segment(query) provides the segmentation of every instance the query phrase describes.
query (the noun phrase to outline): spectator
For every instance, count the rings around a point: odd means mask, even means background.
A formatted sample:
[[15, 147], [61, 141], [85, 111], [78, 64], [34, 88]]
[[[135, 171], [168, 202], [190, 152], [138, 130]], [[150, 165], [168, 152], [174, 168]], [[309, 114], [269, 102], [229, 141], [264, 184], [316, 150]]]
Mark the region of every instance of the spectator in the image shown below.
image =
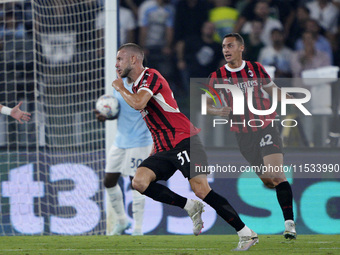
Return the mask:
[[332, 2], [339, 10], [340, 8], [340, 0], [333, 0]]
[[242, 35], [244, 42], [246, 46], [245, 50], [243, 53], [244, 58], [250, 61], [257, 61], [259, 54], [261, 49], [265, 46], [261, 40], [261, 36], [263, 29], [263, 23], [261, 19], [254, 19], [251, 23], [252, 28], [250, 33]]
[[139, 43], [144, 49], [145, 54], [147, 57], [148, 64], [150, 67], [158, 69], [165, 77], [170, 77], [172, 70], [171, 58], [174, 29], [174, 21], [175, 11], [173, 6], [169, 4], [169, 0], [147, 0], [139, 7], [139, 24], [140, 28], [139, 35]]
[[315, 0], [311, 2], [306, 4], [307, 7], [310, 11], [310, 17], [318, 21], [320, 25], [326, 32], [329, 38], [333, 37], [337, 32], [337, 23], [339, 14], [339, 10], [338, 9], [334, 4], [327, 0]]
[[305, 6], [298, 6], [293, 24], [287, 37], [287, 45], [294, 50], [296, 41], [297, 41], [305, 30], [307, 21], [310, 19], [310, 13], [309, 9]]
[[[130, 9], [123, 7], [125, 6], [120, 5], [119, 8], [119, 24], [120, 36], [119, 45], [121, 45], [130, 42], [135, 42], [135, 37], [136, 21], [132, 11]], [[101, 11], [103, 12], [98, 13], [96, 21], [96, 29], [98, 29], [102, 33], [104, 32], [105, 20], [105, 11]], [[125, 1], [123, 0], [119, 1], [121, 2], [121, 3]], [[101, 34], [102, 37], [105, 34]]]
[[[268, 16], [275, 19], [280, 21], [283, 26], [286, 34], [288, 33], [292, 23], [294, 19], [294, 13], [291, 4], [287, 3], [287, 1], [275, 0], [252, 0], [245, 6], [239, 18], [235, 27], [234, 32], [240, 32], [246, 23], [251, 21], [257, 17], [262, 17], [258, 15], [260, 10], [256, 10], [257, 6], [259, 2], [266, 2], [268, 6]], [[273, 29], [269, 29], [268, 35], [270, 38], [270, 31]]]
[[239, 12], [240, 13], [242, 14], [244, 10], [251, 2], [256, 1], [254, 0], [238, 0], [240, 1], [236, 1], [235, 6], [235, 7]]
[[325, 66], [331, 65], [330, 59], [327, 53], [320, 51], [315, 48], [315, 39], [311, 32], [304, 32], [302, 37], [304, 48], [305, 49], [297, 51], [292, 54], [291, 63], [292, 72], [294, 77], [300, 77], [303, 70], [313, 69]]
[[176, 42], [185, 40], [186, 38], [194, 35], [199, 36], [201, 32], [201, 28], [204, 22], [208, 20], [208, 6], [206, 1], [202, 0], [182, 0], [177, 4], [176, 9], [175, 22], [174, 26], [175, 40]]
[[[15, 102], [19, 100], [25, 100], [28, 104], [33, 98], [33, 85], [28, 78], [29, 78], [29, 74], [32, 74], [33, 66], [32, 40], [29, 40], [26, 36], [25, 30], [22, 18], [22, 11], [16, 9], [16, 3], [8, 3], [5, 7], [3, 15], [3, 21], [0, 26], [0, 67], [2, 71], [0, 73], [0, 87], [2, 88], [2, 92], [0, 96], [1, 102], [7, 102], [8, 107], [14, 107]], [[8, 136], [9, 147], [16, 146], [19, 141], [18, 135], [15, 133], [18, 131], [16, 123], [13, 119], [8, 119], [8, 130], [12, 130]]]
[[23, 4], [24, 13], [23, 15], [25, 26], [26, 32], [33, 33], [33, 14], [32, 5], [31, 1], [25, 1]]
[[214, 39], [215, 27], [213, 23], [208, 21], [203, 24], [201, 31], [201, 36], [196, 35], [189, 38], [182, 43], [178, 44], [177, 51], [177, 57], [178, 61], [177, 66], [181, 73], [182, 78], [182, 82], [185, 86], [187, 93], [189, 90], [189, 84], [190, 78], [204, 77], [208, 77], [210, 73], [214, 71], [218, 66], [223, 57], [221, 50], [220, 51], [221, 45], [215, 42]]
[[215, 41], [220, 43], [222, 42], [222, 38], [227, 34], [232, 32], [233, 30], [239, 14], [237, 10], [231, 7], [231, 3], [230, 0], [214, 0], [214, 8], [211, 9], [209, 13], [209, 21], [213, 22], [215, 24], [216, 30], [215, 37]]
[[[2, 50], [0, 54], [1, 62], [5, 65], [1, 67], [6, 70], [6, 83], [14, 80], [16, 76], [23, 76], [25, 69], [25, 62], [30, 60], [25, 58], [29, 56], [29, 52], [25, 52], [26, 47], [28, 44], [25, 40], [25, 32], [24, 25], [22, 20], [17, 19], [17, 14], [12, 8], [5, 10], [4, 21], [0, 28], [0, 38], [2, 41], [0, 46]], [[5, 78], [1, 76], [2, 80]], [[32, 41], [29, 42], [32, 43]]]
[[24, 25], [22, 22], [17, 19], [17, 15], [14, 10], [10, 9], [5, 10], [5, 11], [3, 24], [1, 24], [0, 29], [0, 38], [10, 37], [14, 37], [17, 39], [23, 39], [25, 34]]
[[[312, 33], [314, 38], [316, 39], [315, 44], [315, 48], [318, 50], [326, 52], [329, 56], [331, 63], [333, 63], [333, 54], [331, 45], [327, 38], [322, 35], [321, 34], [321, 29], [317, 21], [313, 19], [310, 19], [306, 21], [305, 30]], [[303, 48], [303, 42], [301, 38], [296, 42], [295, 49], [298, 50], [302, 50]]]
[[277, 29], [272, 29], [271, 35], [272, 45], [266, 47], [261, 50], [258, 61], [262, 64], [265, 65], [275, 66], [276, 70], [275, 75], [276, 78], [281, 78], [292, 77], [291, 73], [290, 60], [293, 51], [286, 47], [284, 43], [285, 39], [283, 30]]
[[[261, 38], [262, 42], [266, 45], [270, 45], [271, 43], [271, 37], [270, 33], [274, 28], [283, 29], [282, 23], [280, 21], [269, 16], [269, 11], [270, 11], [268, 2], [263, 0], [261, 0], [256, 3], [254, 12], [256, 17], [262, 20], [264, 24], [263, 31]], [[246, 34], [251, 32], [251, 24], [248, 20], [248, 23], [247, 21], [242, 29], [242, 34]]]
[[137, 16], [138, 18], [138, 9], [140, 5], [145, 1], [143, 0], [124, 0], [126, 1], [122, 1], [121, 4], [122, 6], [131, 10], [132, 10], [132, 11], [136, 18]]

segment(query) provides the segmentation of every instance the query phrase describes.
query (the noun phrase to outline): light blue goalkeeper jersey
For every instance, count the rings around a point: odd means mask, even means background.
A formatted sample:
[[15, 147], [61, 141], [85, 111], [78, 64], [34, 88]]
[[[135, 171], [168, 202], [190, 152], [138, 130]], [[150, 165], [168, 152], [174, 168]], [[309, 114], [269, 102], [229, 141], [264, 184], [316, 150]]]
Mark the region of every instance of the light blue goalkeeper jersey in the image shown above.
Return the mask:
[[[128, 105], [123, 98], [120, 93], [114, 90], [113, 95], [118, 99], [120, 106], [120, 110], [119, 115], [117, 121], [117, 131], [114, 143], [115, 147], [123, 148], [144, 147], [152, 144], [153, 142], [151, 135], [147, 127], [145, 122], [142, 118], [141, 113]], [[132, 93], [132, 84], [128, 84], [126, 78], [123, 79], [125, 88]]]

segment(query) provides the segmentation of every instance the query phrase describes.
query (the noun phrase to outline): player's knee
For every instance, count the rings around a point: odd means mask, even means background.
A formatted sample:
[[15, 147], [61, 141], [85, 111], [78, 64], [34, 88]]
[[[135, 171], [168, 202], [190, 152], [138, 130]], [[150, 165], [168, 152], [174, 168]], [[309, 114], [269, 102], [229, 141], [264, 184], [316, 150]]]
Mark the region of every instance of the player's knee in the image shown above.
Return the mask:
[[194, 182], [196, 183], [191, 183], [191, 186], [193, 191], [197, 197], [203, 200], [210, 191], [212, 189], [207, 184], [200, 182]]
[[281, 183], [285, 181], [288, 181], [284, 178], [274, 178], [273, 181], [274, 188], [275, 187]]
[[206, 196], [208, 193], [209, 192], [204, 191], [206, 190], [200, 189], [196, 189], [194, 192], [197, 197], [203, 200]]
[[105, 188], [111, 188], [117, 185], [118, 180], [119, 179], [114, 176], [106, 175], [105, 175], [103, 183]]
[[116, 183], [111, 180], [107, 178], [105, 178], [103, 182], [105, 188], [111, 188], [117, 185], [116, 184]]
[[144, 179], [140, 178], [139, 178], [135, 176], [132, 180], [132, 187], [139, 192], [142, 193], [146, 190], [149, 184], [146, 182], [142, 180]]
[[263, 180], [264, 185], [268, 188], [273, 189], [274, 189], [276, 185], [274, 184], [273, 180]]

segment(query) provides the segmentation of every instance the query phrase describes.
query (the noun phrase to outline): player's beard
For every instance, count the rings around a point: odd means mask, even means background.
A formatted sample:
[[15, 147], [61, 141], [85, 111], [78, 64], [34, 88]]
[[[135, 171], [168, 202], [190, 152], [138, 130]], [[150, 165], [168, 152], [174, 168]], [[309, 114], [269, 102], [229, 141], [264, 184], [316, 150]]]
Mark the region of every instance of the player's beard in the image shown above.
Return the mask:
[[122, 72], [121, 77], [123, 78], [127, 77], [132, 69], [132, 68], [130, 65], [126, 67]]

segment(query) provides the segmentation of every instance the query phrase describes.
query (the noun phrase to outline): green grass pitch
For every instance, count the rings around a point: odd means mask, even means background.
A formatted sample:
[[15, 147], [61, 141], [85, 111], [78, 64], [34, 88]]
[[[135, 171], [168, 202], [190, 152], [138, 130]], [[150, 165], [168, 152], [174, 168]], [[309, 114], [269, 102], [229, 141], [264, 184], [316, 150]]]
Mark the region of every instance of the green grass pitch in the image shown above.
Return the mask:
[[[98, 254], [102, 255], [109, 254], [176, 254], [180, 255], [199, 254], [209, 255], [222, 254], [236, 254], [240, 252], [231, 252], [232, 249], [236, 247], [238, 240], [237, 235], [201, 235], [197, 237], [193, 236], [163, 235], [156, 236], [148, 235], [135, 237], [125, 235], [123, 236], [12, 236], [14, 237], [4, 236], [0, 237], [0, 254], [31, 255], [48, 255], [52, 254], [61, 255], [75, 254], [80, 255], [87, 255]], [[284, 240], [283, 236], [277, 235], [259, 235], [260, 242], [247, 251], [248, 254], [271, 254], [275, 255], [300, 254], [306, 254], [310, 255], [317, 254], [324, 254], [331, 255], [340, 254], [340, 235], [299, 235], [297, 240], [291, 241]]]

